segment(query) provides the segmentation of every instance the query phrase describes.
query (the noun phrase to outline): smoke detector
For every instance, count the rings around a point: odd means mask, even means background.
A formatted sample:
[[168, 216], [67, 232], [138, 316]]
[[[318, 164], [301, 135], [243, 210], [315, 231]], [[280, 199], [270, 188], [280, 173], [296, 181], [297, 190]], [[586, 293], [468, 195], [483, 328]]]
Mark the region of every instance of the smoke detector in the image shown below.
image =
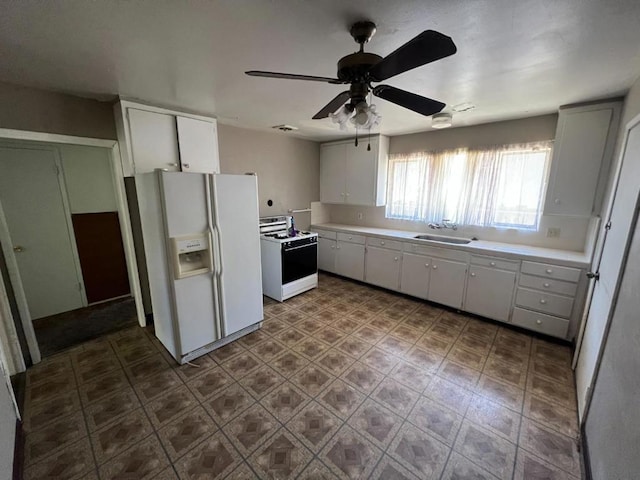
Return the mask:
[[280, 130], [281, 131], [285, 132], [294, 131], [298, 130], [298, 127], [293, 126], [285, 124], [280, 125], [272, 126], [271, 128]]

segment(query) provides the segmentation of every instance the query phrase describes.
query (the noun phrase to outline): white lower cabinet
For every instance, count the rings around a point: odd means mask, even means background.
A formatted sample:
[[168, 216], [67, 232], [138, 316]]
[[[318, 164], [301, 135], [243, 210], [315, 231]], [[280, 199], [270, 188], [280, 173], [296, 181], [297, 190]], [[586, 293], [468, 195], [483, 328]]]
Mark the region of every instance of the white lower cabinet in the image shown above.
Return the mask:
[[318, 269], [330, 272], [335, 274], [336, 268], [336, 240], [319, 237], [318, 240]]
[[399, 287], [401, 260], [402, 252], [383, 248], [368, 246], [366, 257], [366, 282], [375, 285], [397, 291]]
[[426, 299], [428, 294], [429, 281], [431, 266], [431, 258], [425, 256], [408, 253], [403, 253], [402, 260], [402, 269], [400, 285], [400, 291], [406, 294], [420, 298]]
[[489, 318], [505, 322], [509, 321], [509, 316], [511, 308], [516, 277], [516, 272], [499, 270], [481, 266], [471, 265], [469, 271], [467, 287], [464, 305], [464, 310], [473, 313]]
[[364, 280], [365, 251], [365, 246], [362, 244], [352, 243], [344, 241], [336, 241], [336, 254], [335, 273], [343, 276], [361, 281]]
[[431, 301], [459, 309], [462, 308], [466, 273], [467, 273], [467, 264], [455, 261], [432, 258], [428, 294], [427, 298]]

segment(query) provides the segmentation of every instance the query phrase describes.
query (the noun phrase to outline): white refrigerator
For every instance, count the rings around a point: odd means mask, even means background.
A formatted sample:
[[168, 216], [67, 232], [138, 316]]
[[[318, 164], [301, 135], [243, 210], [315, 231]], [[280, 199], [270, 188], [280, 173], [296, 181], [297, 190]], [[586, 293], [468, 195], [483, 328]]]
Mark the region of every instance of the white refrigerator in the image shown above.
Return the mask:
[[263, 319], [257, 177], [250, 175], [224, 175], [157, 171], [153, 173], [137, 175], [135, 178], [156, 336], [179, 363], [185, 363], [259, 328]]

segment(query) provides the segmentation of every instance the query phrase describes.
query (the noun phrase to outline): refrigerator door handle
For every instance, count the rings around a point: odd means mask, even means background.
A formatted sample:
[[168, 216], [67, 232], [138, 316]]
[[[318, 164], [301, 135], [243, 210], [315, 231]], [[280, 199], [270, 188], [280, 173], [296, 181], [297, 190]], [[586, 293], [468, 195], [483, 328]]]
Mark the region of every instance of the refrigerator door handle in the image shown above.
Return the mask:
[[220, 263], [219, 236], [214, 221], [212, 207], [213, 203], [212, 186], [212, 179], [208, 174], [205, 178], [205, 185], [207, 205], [206, 204], [207, 214], [207, 222], [211, 244], [211, 253], [210, 257], [212, 276], [214, 303], [215, 302], [214, 308], [215, 316], [214, 322], [219, 338], [223, 338], [224, 336], [222, 317], [222, 310], [221, 305], [222, 301], [220, 293], [220, 280], [218, 270]]
[[218, 222], [217, 199], [215, 187], [215, 176], [211, 175], [209, 178], [211, 179], [211, 201], [209, 205], [211, 209], [210, 217], [212, 221], [212, 229], [215, 233], [216, 237], [216, 241], [215, 250], [218, 256], [217, 263], [217, 288], [219, 315], [222, 337], [226, 336], [225, 325], [226, 315], [224, 301], [224, 267], [222, 259], [222, 246], [221, 237], [219, 233]]

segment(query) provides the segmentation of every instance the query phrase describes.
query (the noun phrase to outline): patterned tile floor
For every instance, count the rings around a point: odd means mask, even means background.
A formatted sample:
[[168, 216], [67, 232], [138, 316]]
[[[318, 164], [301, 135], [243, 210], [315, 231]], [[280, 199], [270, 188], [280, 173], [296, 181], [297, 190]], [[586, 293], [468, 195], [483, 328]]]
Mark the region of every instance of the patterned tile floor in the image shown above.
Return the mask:
[[581, 477], [580, 457], [576, 449], [576, 408], [569, 348], [413, 299], [323, 274], [318, 288], [281, 304], [266, 300], [263, 329], [195, 361], [199, 366], [176, 366], [149, 331], [135, 327], [82, 345], [49, 358], [27, 372], [25, 477], [29, 479], [250, 479], [254, 478], [343, 479], [572, 479]]

